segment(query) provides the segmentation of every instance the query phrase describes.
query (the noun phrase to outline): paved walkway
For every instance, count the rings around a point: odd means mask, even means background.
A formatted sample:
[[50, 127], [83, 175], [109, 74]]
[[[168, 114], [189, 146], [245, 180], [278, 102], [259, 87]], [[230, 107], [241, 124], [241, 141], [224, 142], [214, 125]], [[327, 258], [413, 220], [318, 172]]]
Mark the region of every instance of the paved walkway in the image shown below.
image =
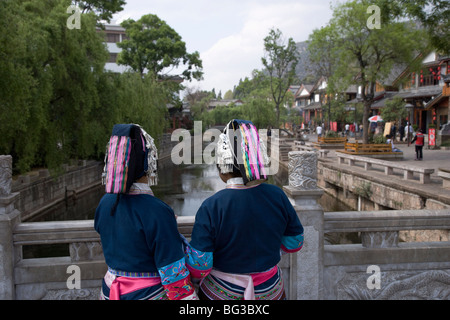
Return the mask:
[[[411, 145], [408, 147], [407, 143], [403, 143], [395, 142], [394, 145], [403, 152], [404, 156], [403, 160], [393, 160], [396, 161], [400, 161], [407, 164], [424, 168], [430, 168], [435, 169], [435, 173], [431, 176], [437, 176], [438, 168], [450, 168], [450, 150], [430, 149], [426, 146], [424, 146], [423, 151], [423, 161], [415, 161], [415, 146]], [[317, 136], [312, 134], [308, 136], [310, 141], [317, 141]], [[329, 157], [334, 157], [335, 155], [334, 150], [330, 150]]]

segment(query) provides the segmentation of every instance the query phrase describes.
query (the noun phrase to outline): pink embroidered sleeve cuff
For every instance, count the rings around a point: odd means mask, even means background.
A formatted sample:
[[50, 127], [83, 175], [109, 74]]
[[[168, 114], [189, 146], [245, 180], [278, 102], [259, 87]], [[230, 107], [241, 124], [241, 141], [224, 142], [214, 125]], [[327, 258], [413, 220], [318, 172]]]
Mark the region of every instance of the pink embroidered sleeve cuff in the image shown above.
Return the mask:
[[164, 267], [158, 269], [161, 278], [161, 282], [170, 300], [178, 300], [183, 299], [191, 295], [195, 292], [190, 277], [189, 271], [186, 267], [184, 258], [181, 259]]

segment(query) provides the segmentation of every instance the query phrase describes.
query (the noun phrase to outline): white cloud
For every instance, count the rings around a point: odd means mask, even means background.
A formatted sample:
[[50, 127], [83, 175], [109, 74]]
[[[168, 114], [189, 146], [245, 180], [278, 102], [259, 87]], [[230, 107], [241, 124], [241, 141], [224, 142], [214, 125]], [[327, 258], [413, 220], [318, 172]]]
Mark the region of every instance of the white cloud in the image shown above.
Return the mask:
[[262, 69], [261, 58], [264, 54], [263, 43], [271, 28], [277, 28], [281, 30], [286, 39], [291, 37], [297, 42], [306, 40], [313, 29], [326, 24], [331, 16], [328, 4], [304, 3], [304, 1], [298, 2], [291, 2], [275, 3], [266, 5], [255, 2], [244, 18], [245, 22], [242, 28], [239, 32], [220, 39], [209, 49], [201, 53], [205, 75], [204, 80], [200, 85], [203, 89], [208, 90], [215, 88], [216, 92], [222, 91], [222, 95], [228, 90], [232, 90], [234, 85], [238, 85], [239, 79], [250, 75], [253, 69]]
[[128, 0], [124, 10], [113, 17], [119, 22], [130, 17], [137, 20], [144, 14], [156, 14], [160, 19], [164, 20], [181, 35], [187, 46], [188, 52], [199, 51], [203, 62], [204, 76], [204, 81], [184, 84], [190, 87], [199, 87], [205, 90], [211, 90], [215, 88], [216, 92], [222, 91], [223, 94], [238, 84], [240, 78], [250, 77], [252, 70], [262, 68], [261, 58], [263, 54], [263, 39], [268, 35], [270, 28], [277, 28], [281, 30], [286, 38], [292, 37], [296, 42], [305, 41], [313, 29], [325, 25], [331, 16], [330, 3], [337, 0], [230, 0], [226, 1], [194, 0], [183, 2], [176, 0]]

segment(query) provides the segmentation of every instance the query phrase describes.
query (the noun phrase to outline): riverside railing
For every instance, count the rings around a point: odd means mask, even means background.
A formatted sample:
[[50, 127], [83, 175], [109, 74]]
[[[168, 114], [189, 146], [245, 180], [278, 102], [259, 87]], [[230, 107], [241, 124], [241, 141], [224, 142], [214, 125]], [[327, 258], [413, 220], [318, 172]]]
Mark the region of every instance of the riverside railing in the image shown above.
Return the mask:
[[[101, 280], [105, 274], [107, 268], [104, 261], [99, 235], [94, 229], [93, 219], [83, 221], [62, 221], [18, 223], [13, 230], [12, 237], [15, 256], [14, 275], [15, 296], [9, 297], [13, 299], [98, 299], [101, 285]], [[36, 251], [40, 247], [56, 246], [60, 248], [59, 253], [65, 256], [53, 257], [25, 258], [24, 253], [28, 247], [33, 247]], [[178, 224], [180, 233], [189, 238], [195, 217], [178, 217]]]
[[[323, 285], [324, 299], [446, 299], [450, 299], [450, 209], [444, 210], [404, 210], [353, 212], [329, 212], [324, 215], [324, 233], [344, 233], [355, 232], [360, 235], [361, 243], [329, 245], [324, 245], [324, 281]], [[403, 233], [403, 238], [409, 234], [419, 235], [423, 238], [418, 240], [401, 241], [400, 233]]]

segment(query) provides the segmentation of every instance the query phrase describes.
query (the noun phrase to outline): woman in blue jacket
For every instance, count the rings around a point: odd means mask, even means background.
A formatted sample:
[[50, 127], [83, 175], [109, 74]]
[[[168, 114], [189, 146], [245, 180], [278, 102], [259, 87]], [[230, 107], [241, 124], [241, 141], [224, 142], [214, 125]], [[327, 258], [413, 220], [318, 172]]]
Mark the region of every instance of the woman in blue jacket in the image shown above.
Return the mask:
[[256, 299], [267, 300], [276, 300], [285, 299], [283, 278], [277, 265], [282, 253], [296, 252], [303, 247], [303, 228], [295, 211], [284, 192], [278, 187], [265, 183], [267, 176], [265, 169], [268, 162], [265, 146], [260, 140], [256, 128], [250, 121], [240, 120], [232, 120], [220, 136], [217, 148], [217, 163], [220, 177], [227, 184], [225, 188], [204, 201], [197, 213], [190, 243], [186, 245], [186, 262], [193, 278], [200, 282], [198, 295], [201, 299], [220, 300], [252, 300]]

